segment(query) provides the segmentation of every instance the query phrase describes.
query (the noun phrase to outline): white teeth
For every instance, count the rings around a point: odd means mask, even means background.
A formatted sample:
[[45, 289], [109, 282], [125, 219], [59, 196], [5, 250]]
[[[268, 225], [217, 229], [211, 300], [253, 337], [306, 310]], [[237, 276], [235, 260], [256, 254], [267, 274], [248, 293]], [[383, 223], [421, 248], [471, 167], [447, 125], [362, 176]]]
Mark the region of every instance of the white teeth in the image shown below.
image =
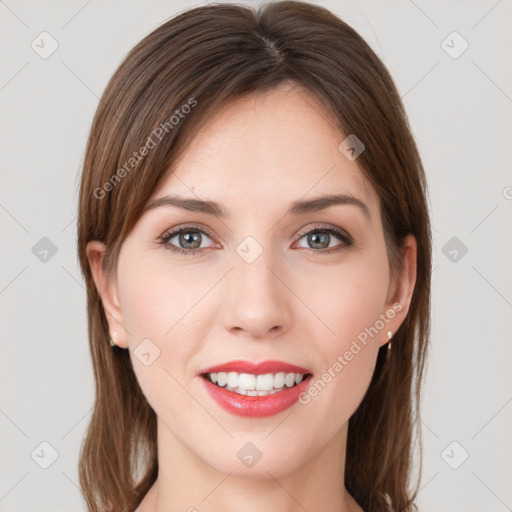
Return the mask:
[[226, 389], [235, 393], [250, 396], [264, 396], [272, 394], [279, 392], [279, 390], [275, 389], [274, 389], [267, 391], [248, 390], [244, 390], [240, 388], [233, 388], [226, 386], [225, 390]]
[[224, 372], [218, 372], [217, 377], [217, 384], [222, 387], [226, 385], [227, 381], [227, 374]]
[[293, 373], [287, 373], [285, 379], [285, 385], [288, 387], [292, 387], [295, 383], [295, 374]]
[[275, 393], [285, 387], [289, 388], [301, 382], [305, 375], [301, 374], [279, 372], [275, 374], [270, 373], [257, 375], [244, 373], [239, 374], [236, 372], [213, 372], [208, 375], [211, 381], [219, 386], [238, 393], [249, 396], [262, 396]]
[[273, 389], [274, 385], [274, 378], [273, 374], [269, 373], [270, 374], [258, 375], [257, 377], [256, 390], [261, 391], [269, 391]]
[[238, 387], [238, 374], [235, 372], [229, 372], [227, 375], [227, 386], [234, 388]]
[[274, 387], [278, 389], [282, 388], [284, 386], [285, 382], [285, 373], [283, 372], [278, 372], [274, 377]]
[[248, 374], [240, 374], [238, 378], [238, 387], [244, 390], [255, 390], [256, 388], [256, 375]]

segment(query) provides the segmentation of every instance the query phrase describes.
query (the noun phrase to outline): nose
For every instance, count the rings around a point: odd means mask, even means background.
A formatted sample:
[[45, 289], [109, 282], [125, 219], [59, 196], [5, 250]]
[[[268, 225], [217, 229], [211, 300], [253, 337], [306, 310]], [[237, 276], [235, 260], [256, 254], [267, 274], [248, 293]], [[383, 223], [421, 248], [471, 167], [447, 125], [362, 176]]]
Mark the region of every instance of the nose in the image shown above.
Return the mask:
[[251, 264], [242, 260], [236, 261], [234, 267], [224, 281], [226, 301], [221, 312], [221, 319], [226, 330], [235, 335], [253, 339], [263, 340], [280, 336], [290, 328], [291, 322], [291, 306], [293, 295], [289, 288], [285, 285], [286, 279], [283, 272], [276, 267], [275, 260], [266, 257], [266, 250]]

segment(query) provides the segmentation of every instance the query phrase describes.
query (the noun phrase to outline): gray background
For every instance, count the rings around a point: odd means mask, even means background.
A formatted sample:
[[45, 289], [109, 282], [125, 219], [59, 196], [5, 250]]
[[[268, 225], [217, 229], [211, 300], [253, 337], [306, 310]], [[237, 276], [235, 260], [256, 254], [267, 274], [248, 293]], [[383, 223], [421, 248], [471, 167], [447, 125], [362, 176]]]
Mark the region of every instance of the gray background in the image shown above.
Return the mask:
[[[404, 100], [429, 178], [434, 235], [433, 314], [432, 348], [423, 406], [424, 466], [419, 504], [422, 511], [512, 511], [512, 428], [511, 344], [512, 320], [512, 206], [511, 139], [512, 117], [511, 42], [512, 1], [429, 1], [414, 0], [344, 2], [327, 0], [315, 2], [333, 10], [364, 36], [391, 71]], [[129, 49], [154, 28], [183, 8], [197, 6], [200, 2], [142, 0], [36, 1], [0, 0], [0, 49], [1, 160], [0, 218], [1, 232], [0, 298], [1, 304], [0, 511], [57, 511], [86, 510], [79, 493], [77, 468], [78, 452], [92, 406], [94, 388], [87, 344], [85, 292], [76, 257], [76, 204], [79, 172], [91, 119], [107, 81]], [[40, 51], [51, 49], [50, 39], [41, 40], [43, 30], [59, 43], [56, 52], [44, 59], [30, 46], [34, 40]], [[470, 47], [454, 59], [465, 43], [451, 32], [457, 31]], [[48, 244], [47, 237], [58, 252], [43, 253]], [[48, 442], [59, 455], [53, 462], [52, 449], [40, 443]]]

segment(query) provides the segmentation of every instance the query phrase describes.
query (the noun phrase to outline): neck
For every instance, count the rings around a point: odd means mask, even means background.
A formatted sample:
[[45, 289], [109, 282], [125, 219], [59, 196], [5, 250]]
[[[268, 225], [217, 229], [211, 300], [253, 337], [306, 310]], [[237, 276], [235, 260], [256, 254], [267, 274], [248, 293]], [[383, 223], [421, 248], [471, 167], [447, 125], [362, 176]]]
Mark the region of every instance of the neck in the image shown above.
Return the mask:
[[[292, 453], [289, 466], [295, 468], [288, 472], [280, 460], [278, 464], [269, 456], [266, 464], [264, 455], [249, 471], [241, 471], [241, 462], [234, 456], [232, 467], [226, 467], [224, 472], [207, 463], [186, 446], [158, 419], [158, 451], [159, 471], [158, 478], [136, 512], [162, 512], [172, 510], [182, 510], [188, 512], [233, 512], [246, 509], [249, 503], [251, 512], [295, 512], [299, 510], [330, 512], [363, 512], [344, 487], [344, 474], [347, 425], [310, 459], [294, 467]], [[241, 447], [247, 442], [245, 438], [235, 443]]]

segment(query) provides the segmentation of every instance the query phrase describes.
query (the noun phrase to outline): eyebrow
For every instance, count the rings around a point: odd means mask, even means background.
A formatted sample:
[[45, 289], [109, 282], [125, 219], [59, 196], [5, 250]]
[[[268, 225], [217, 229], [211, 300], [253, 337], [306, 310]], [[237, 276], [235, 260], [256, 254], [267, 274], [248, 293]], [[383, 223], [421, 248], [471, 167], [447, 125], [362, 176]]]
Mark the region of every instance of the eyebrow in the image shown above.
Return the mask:
[[[294, 201], [290, 206], [286, 213], [289, 215], [300, 215], [323, 210], [335, 205], [349, 205], [358, 207], [364, 214], [367, 219], [371, 222], [371, 215], [368, 206], [360, 199], [350, 194], [332, 194], [311, 199]], [[174, 195], [167, 195], [151, 201], [144, 209], [143, 212], [164, 206], [171, 206], [181, 208], [190, 211], [202, 213], [215, 216], [221, 218], [229, 218], [229, 213], [221, 204], [211, 201], [207, 201], [191, 198], [186, 198]]]

